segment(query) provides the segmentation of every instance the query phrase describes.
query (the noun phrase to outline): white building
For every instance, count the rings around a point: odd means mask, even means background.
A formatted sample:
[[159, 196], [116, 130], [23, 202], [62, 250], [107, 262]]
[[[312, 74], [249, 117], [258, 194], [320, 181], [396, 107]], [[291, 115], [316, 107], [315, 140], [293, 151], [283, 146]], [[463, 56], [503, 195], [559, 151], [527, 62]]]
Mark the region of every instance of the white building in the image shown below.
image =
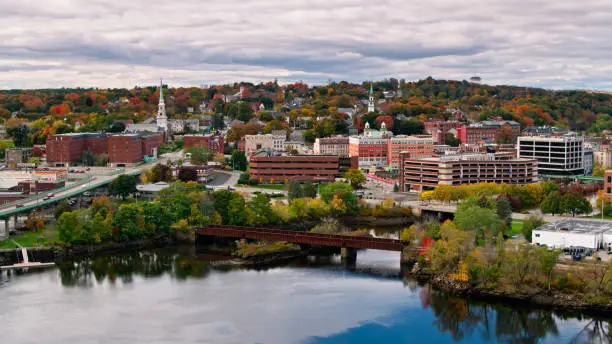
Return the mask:
[[349, 156], [349, 137], [345, 136], [335, 136], [337, 137], [320, 138], [316, 138], [313, 149], [315, 155], [328, 155]]
[[584, 138], [580, 136], [567, 135], [565, 136], [522, 136], [517, 138], [517, 153], [518, 157], [538, 160], [538, 171], [540, 175], [584, 175]]
[[245, 150], [247, 157], [255, 153], [263, 150], [278, 151], [285, 151], [286, 147], [286, 136], [279, 135], [265, 134], [259, 134], [255, 135], [245, 135]]
[[186, 130], [194, 132], [198, 132], [200, 130], [199, 121], [197, 118], [192, 118], [190, 119], [172, 119], [168, 120], [169, 126], [171, 133], [182, 133], [186, 131]]
[[532, 231], [532, 243], [534, 244], [557, 248], [580, 247], [587, 247], [595, 250], [600, 249], [604, 249], [608, 251], [612, 249], [612, 221], [595, 221], [577, 220], [573, 219], [571, 220], [564, 220], [544, 225]]

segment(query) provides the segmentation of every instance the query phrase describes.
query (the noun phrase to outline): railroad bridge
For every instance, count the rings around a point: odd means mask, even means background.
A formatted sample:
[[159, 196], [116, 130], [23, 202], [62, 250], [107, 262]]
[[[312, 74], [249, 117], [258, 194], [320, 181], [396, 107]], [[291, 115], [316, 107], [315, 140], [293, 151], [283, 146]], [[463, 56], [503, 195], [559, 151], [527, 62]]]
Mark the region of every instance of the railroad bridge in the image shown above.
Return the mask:
[[401, 240], [358, 236], [351, 236], [335, 234], [324, 234], [299, 231], [252, 227], [221, 225], [209, 225], [209, 226], [197, 228], [196, 232], [198, 235], [260, 240], [271, 241], [282, 241], [299, 244], [315, 246], [336, 247], [341, 248], [342, 257], [354, 260], [356, 256], [356, 249], [370, 249], [402, 252], [410, 243]]

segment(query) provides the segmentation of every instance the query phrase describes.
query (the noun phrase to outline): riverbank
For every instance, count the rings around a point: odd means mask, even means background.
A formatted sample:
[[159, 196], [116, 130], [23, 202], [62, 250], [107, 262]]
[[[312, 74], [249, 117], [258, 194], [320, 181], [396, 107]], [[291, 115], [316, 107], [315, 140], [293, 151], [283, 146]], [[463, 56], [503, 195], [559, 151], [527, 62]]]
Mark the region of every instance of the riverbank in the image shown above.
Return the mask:
[[[137, 250], [161, 247], [178, 243], [177, 239], [168, 235], [156, 235], [156, 236], [125, 242], [110, 242], [94, 245], [85, 245], [63, 246], [56, 245], [47, 247], [28, 247], [27, 250], [30, 261], [45, 262], [50, 262], [63, 259], [78, 257], [85, 257], [100, 253], [118, 252], [126, 250]], [[21, 262], [23, 259], [20, 247], [13, 249], [6, 249], [0, 250], [0, 265], [11, 265]]]
[[421, 283], [427, 283], [437, 290], [441, 291], [448, 294], [464, 298], [484, 301], [489, 302], [499, 302], [505, 304], [531, 306], [567, 312], [575, 312], [608, 317], [612, 316], [612, 299], [610, 304], [595, 303], [585, 300], [580, 293], [571, 294], [563, 293], [553, 290], [549, 291], [535, 290], [529, 291], [520, 289], [515, 291], [492, 289], [486, 289], [475, 287], [466, 282], [459, 281], [450, 277], [446, 274], [442, 274], [413, 268], [414, 269], [404, 269], [403, 276], [413, 279]]

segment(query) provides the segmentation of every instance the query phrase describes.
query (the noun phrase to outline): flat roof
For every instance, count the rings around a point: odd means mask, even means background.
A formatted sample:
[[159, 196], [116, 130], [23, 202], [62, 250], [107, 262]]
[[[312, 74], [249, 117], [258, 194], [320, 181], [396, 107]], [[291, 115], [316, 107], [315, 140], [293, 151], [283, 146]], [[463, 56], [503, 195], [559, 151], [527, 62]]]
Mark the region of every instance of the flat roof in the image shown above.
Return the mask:
[[551, 232], [562, 232], [578, 234], [598, 234], [610, 231], [612, 235], [612, 221], [591, 221], [585, 220], [572, 219], [568, 220], [562, 220], [547, 224], [537, 228], [535, 230]]

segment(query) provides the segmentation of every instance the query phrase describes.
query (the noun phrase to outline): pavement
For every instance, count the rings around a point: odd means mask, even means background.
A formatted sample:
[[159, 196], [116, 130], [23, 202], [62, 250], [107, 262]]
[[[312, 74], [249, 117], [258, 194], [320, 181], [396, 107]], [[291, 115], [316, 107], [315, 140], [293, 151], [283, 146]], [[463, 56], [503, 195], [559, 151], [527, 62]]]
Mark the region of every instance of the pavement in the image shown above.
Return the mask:
[[[403, 204], [408, 206], [416, 208], [420, 208], [424, 210], [439, 211], [452, 213], [456, 212], [457, 204], [446, 204], [439, 202], [431, 201], [424, 203], [421, 201], [416, 200], [414, 201], [409, 201]], [[527, 213], [529, 214], [516, 213], [512, 213], [512, 218], [515, 219], [525, 220], [533, 216], [541, 217], [544, 221], [549, 222], [554, 222], [562, 220], [567, 220], [572, 219], [588, 221], [602, 221], [601, 219], [589, 218], [567, 216], [557, 215], [554, 216], [546, 214], [542, 214], [538, 212]], [[611, 221], [609, 220], [603, 220], [606, 221]]]
[[106, 184], [117, 177], [122, 174], [134, 173], [146, 170], [159, 163], [165, 163], [171, 160], [178, 160], [182, 155], [182, 151], [178, 152], [175, 152], [163, 154], [158, 160], [133, 167], [129, 167], [120, 172], [115, 168], [108, 168], [107, 171], [117, 171], [117, 173], [110, 175], [97, 175], [91, 176], [91, 180], [88, 175], [85, 180], [89, 179], [87, 182], [80, 182], [68, 184], [67, 187], [58, 191], [51, 190], [46, 192], [42, 192], [35, 197], [28, 198], [23, 202], [16, 202], [8, 206], [0, 207], [0, 216], [5, 212], [16, 209], [16, 205], [25, 206], [37, 205], [47, 194], [53, 193], [54, 197], [52, 198], [60, 199], [79, 191], [82, 188], [83, 192], [91, 186]]

